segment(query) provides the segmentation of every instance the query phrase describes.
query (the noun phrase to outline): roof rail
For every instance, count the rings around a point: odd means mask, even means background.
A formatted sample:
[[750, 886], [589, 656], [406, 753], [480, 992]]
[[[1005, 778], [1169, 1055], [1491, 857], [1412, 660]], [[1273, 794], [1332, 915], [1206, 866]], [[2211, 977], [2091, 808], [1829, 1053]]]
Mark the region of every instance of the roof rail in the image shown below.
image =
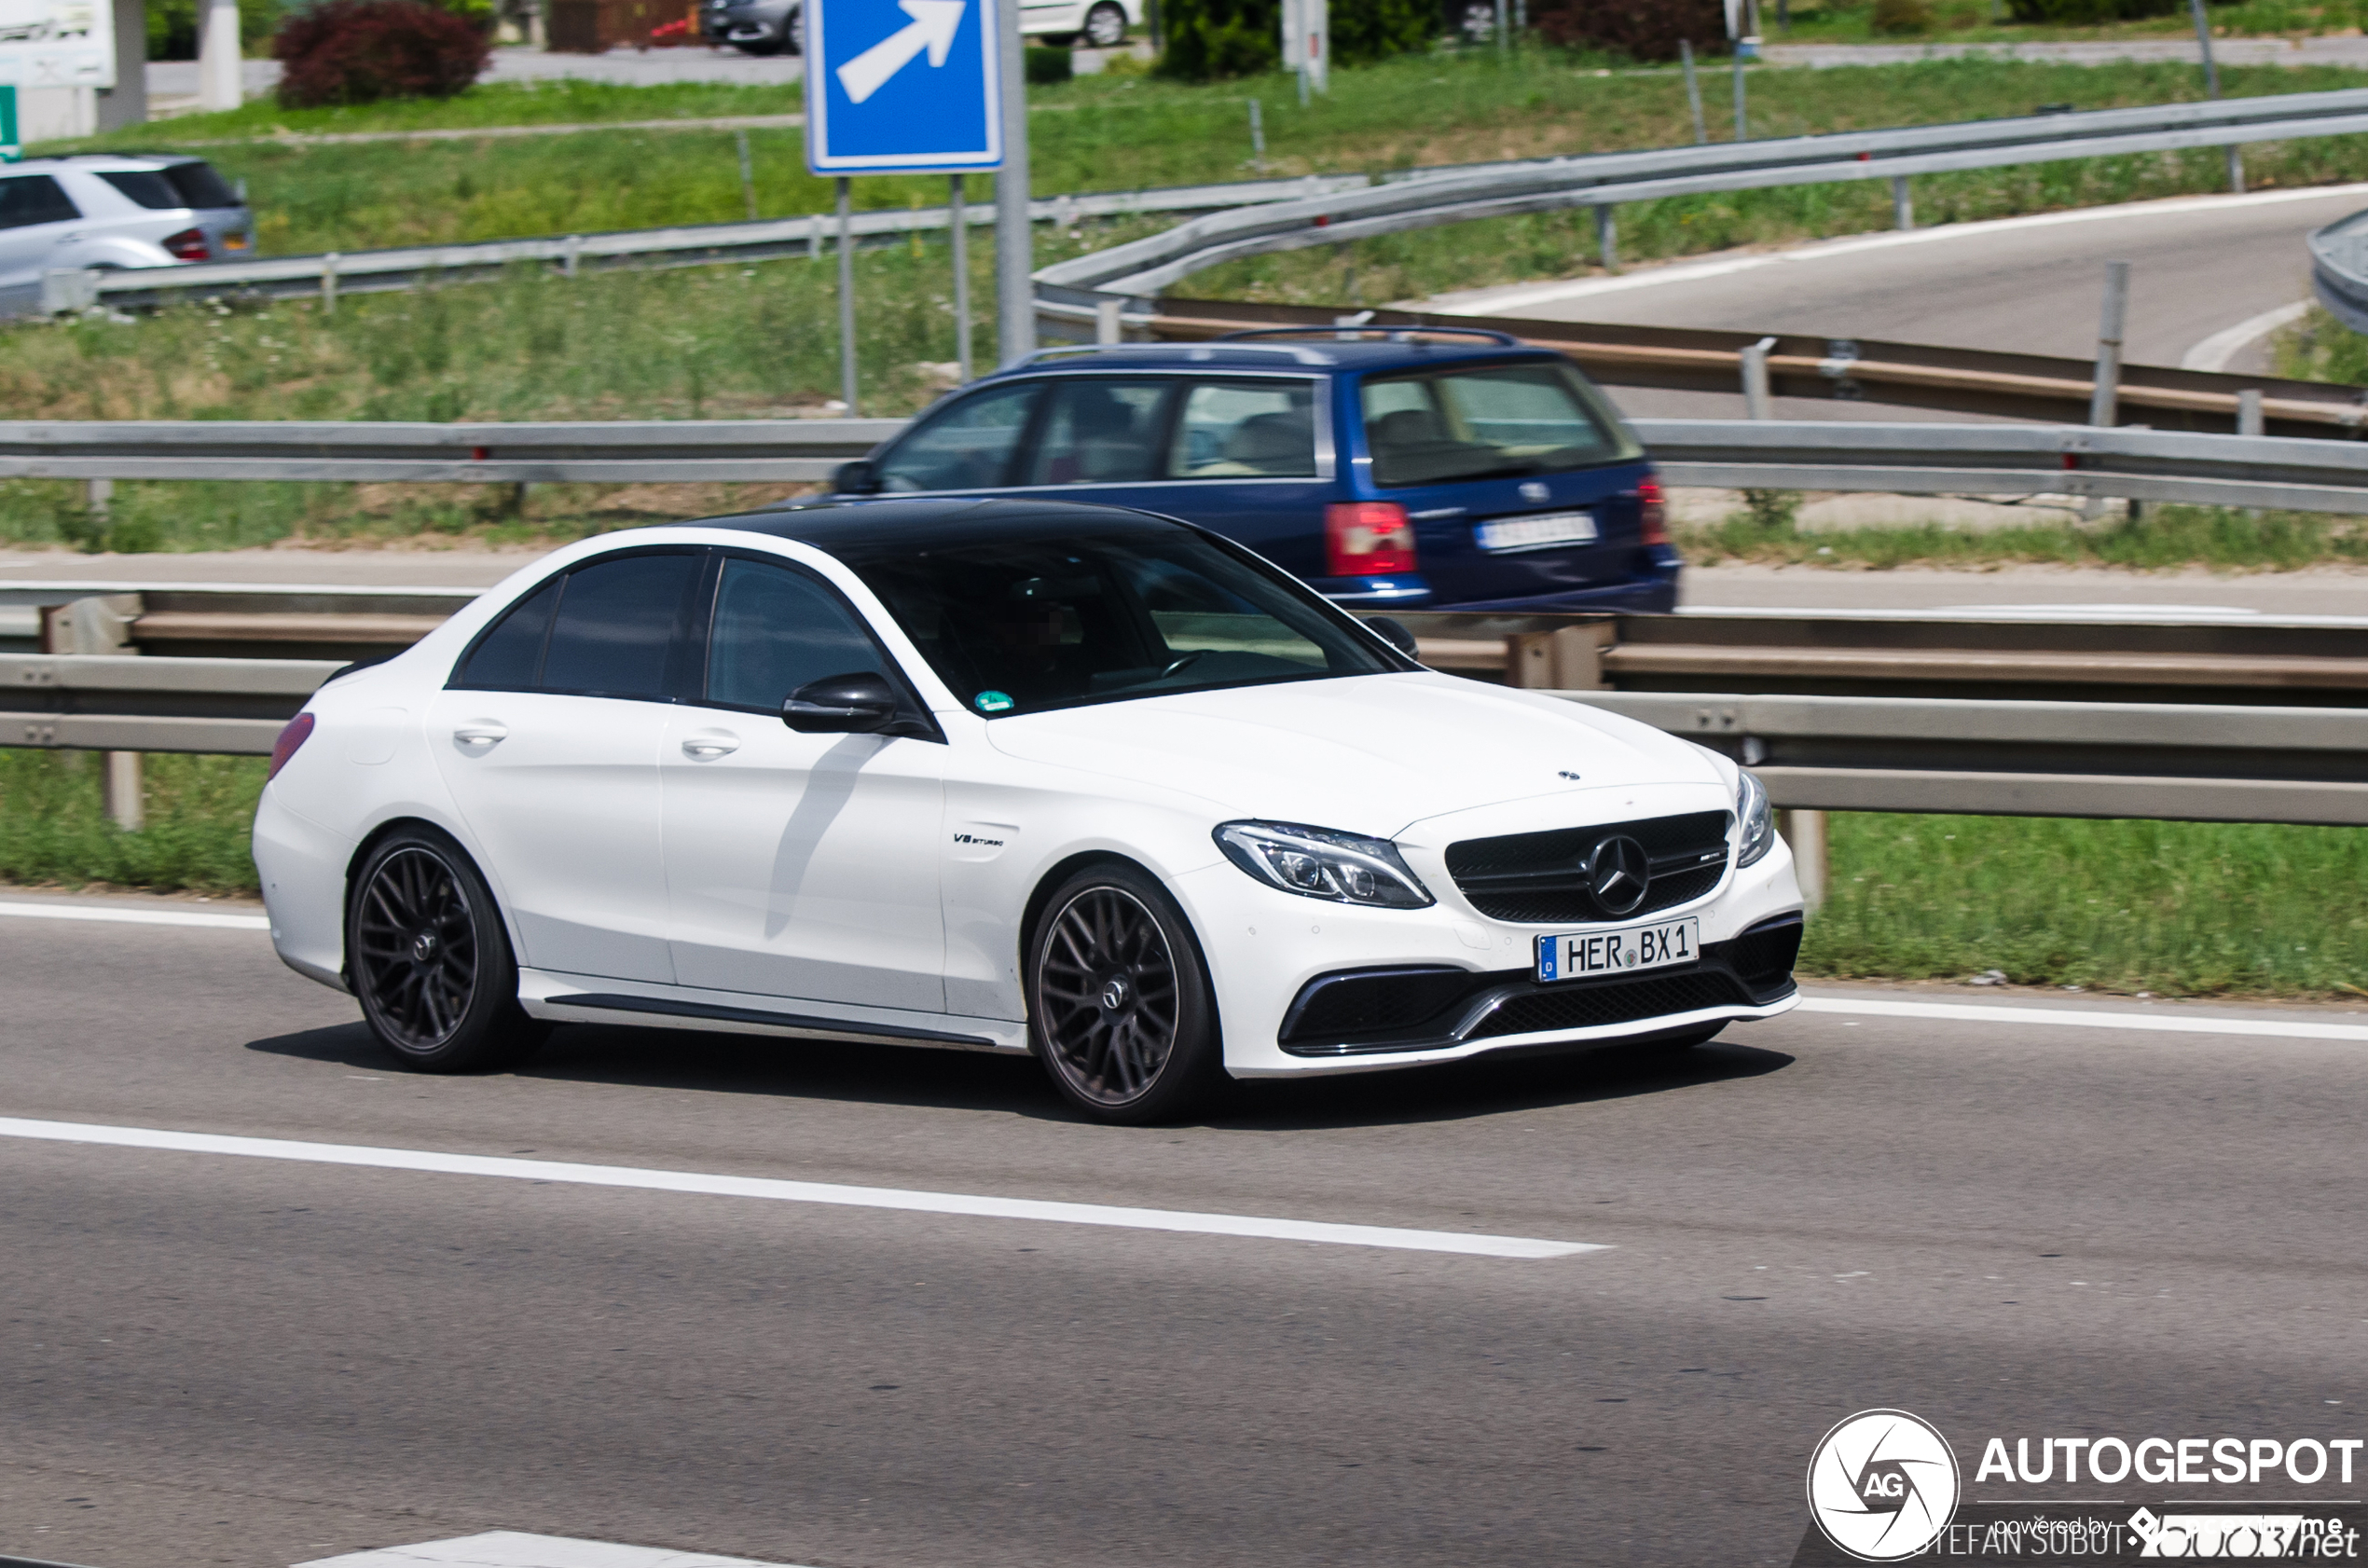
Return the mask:
[[1032, 364], [1057, 355], [1092, 353], [1103, 350], [1153, 348], [1190, 349], [1205, 352], [1208, 349], [1220, 346], [1243, 351], [1282, 354], [1300, 364], [1324, 364], [1329, 362], [1307, 349], [1284, 344], [1233, 343], [1228, 338], [1254, 334], [1234, 334], [1201, 342], [1166, 341], [1144, 343], [1086, 344], [1053, 346], [1035, 351], [1020, 363]]
[[1442, 335], [1480, 337], [1505, 346], [1523, 347], [1522, 340], [1509, 334], [1493, 329], [1443, 325], [1380, 326], [1346, 323], [1329, 326], [1310, 325], [1251, 329], [1224, 334], [1212, 342], [1231, 342], [1246, 338], [1290, 336], [1339, 338], [1352, 335], [1378, 337], [1391, 342], [1409, 342], [1417, 335]]

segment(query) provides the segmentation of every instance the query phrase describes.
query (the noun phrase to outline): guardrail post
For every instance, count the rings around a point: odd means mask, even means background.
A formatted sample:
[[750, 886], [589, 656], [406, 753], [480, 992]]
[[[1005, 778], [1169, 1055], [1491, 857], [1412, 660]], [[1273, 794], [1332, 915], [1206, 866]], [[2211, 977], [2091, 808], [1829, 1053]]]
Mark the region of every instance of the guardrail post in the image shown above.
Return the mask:
[[1814, 914], [1825, 901], [1830, 876], [1826, 814], [1824, 810], [1794, 809], [1778, 812], [1778, 831], [1794, 854], [1797, 877], [1808, 914]]
[[735, 131], [739, 174], [743, 191], [746, 218], [752, 223], [758, 219], [758, 204], [753, 178], [751, 154], [748, 131], [742, 127]]
[[583, 240], [579, 235], [569, 235], [562, 240], [561, 248], [563, 276], [572, 280], [578, 276]]
[[1686, 91], [1697, 145], [1708, 144], [1708, 136], [1701, 95], [1690, 40], [1681, 40], [1681, 56]]
[[1565, 626], [1546, 632], [1515, 633], [1506, 640], [1505, 683], [1515, 688], [1544, 690], [1599, 690], [1607, 686], [1603, 674], [1603, 653], [1616, 637], [1615, 626], [1609, 621]]
[[[87, 597], [48, 611], [43, 614], [41, 641], [44, 653], [70, 655], [134, 655], [142, 651], [131, 641], [131, 627], [144, 607], [137, 594]], [[138, 832], [144, 824], [143, 757], [137, 750], [103, 752], [102, 792], [103, 812], [123, 832]], [[90, 481], [94, 509], [105, 503], [100, 489], [109, 481]]]
[[1743, 54], [1740, 45], [1733, 58], [1732, 74], [1733, 119], [1733, 140], [1739, 143], [1748, 140], [1746, 104], [1746, 90]]
[[2093, 426], [2112, 427], [2117, 420], [2117, 392], [2124, 337], [2128, 286], [2129, 262], [2108, 261], [2100, 318], [2100, 334], [2088, 422]]
[[1915, 227], [1909, 177], [1896, 176], [1891, 180], [1895, 230], [1911, 231]]
[[1122, 343], [1123, 339], [1122, 309], [1125, 302], [1121, 298], [1106, 297], [1096, 301], [1096, 343], [1106, 345]]
[[86, 510], [93, 528], [103, 530], [110, 519], [113, 480], [95, 477], [86, 483]]
[[1618, 234], [1616, 208], [1608, 203], [1594, 208], [1596, 235], [1602, 265], [1606, 272], [1617, 274], [1620, 269], [1618, 254]]
[[2260, 436], [2265, 434], [2265, 423], [2262, 390], [2250, 388], [2241, 390], [2237, 395], [2237, 433], [2243, 436]]
[[1740, 355], [1742, 388], [1746, 406], [1746, 417], [1753, 420], [1768, 420], [1770, 416], [1770, 392], [1768, 356], [1777, 341], [1772, 336], [1744, 347]]
[[320, 282], [320, 296], [324, 316], [334, 315], [337, 309], [339, 254], [332, 251], [324, 256]]
[[106, 814], [118, 829], [128, 832], [141, 831], [145, 821], [143, 753], [132, 751], [109, 751], [103, 754], [103, 805]]

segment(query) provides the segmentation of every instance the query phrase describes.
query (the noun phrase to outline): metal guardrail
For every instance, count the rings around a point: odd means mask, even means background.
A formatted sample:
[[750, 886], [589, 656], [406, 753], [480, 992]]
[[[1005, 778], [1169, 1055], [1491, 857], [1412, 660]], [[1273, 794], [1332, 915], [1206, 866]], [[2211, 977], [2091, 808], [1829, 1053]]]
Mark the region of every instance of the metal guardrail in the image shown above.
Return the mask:
[[[46, 274], [37, 306], [45, 314], [111, 305], [157, 306], [179, 297], [276, 297], [407, 290], [429, 279], [453, 280], [486, 275], [517, 265], [552, 266], [569, 274], [615, 266], [682, 266], [822, 254], [835, 240], [837, 217], [826, 213], [748, 222], [265, 258], [126, 270], [55, 269]], [[1037, 223], [1067, 226], [1081, 218], [1206, 211], [1367, 186], [1368, 175], [1324, 175], [1059, 196], [1031, 202], [1031, 215]], [[858, 243], [881, 243], [951, 227], [949, 207], [865, 210], [850, 214], [849, 230]], [[992, 226], [995, 216], [991, 202], [965, 206], [969, 227]]]
[[2368, 211], [2339, 219], [2310, 233], [2306, 240], [2311, 256], [2314, 291], [2320, 303], [2354, 332], [2368, 333]]
[[[2039, 620], [2008, 616], [1744, 612], [1645, 616], [1404, 615], [1428, 664], [1559, 695], [1700, 741], [1760, 771], [1781, 807], [2368, 825], [2368, 621], [2322, 617], [2203, 623]], [[349, 656], [403, 647], [475, 595], [464, 590], [83, 584], [0, 584], [0, 606], [36, 611], [53, 645], [123, 651], [0, 654], [0, 745], [134, 751], [268, 752], [279, 726]]]
[[[355, 421], [0, 422], [0, 477], [285, 481], [594, 482], [820, 480], [902, 428], [902, 420], [820, 420], [380, 425]], [[2055, 494], [2368, 515], [2368, 446], [2330, 441], [2072, 426], [1648, 420], [1632, 422], [1672, 485], [2014, 496]]]
[[2368, 89], [2230, 100], [1600, 155], [1447, 171], [1419, 171], [1385, 185], [1211, 213], [1156, 235], [1047, 267], [1036, 274], [1040, 284], [1138, 297], [1154, 296], [1197, 270], [1242, 257], [1481, 219], [1680, 196], [1786, 186], [1910, 177], [1927, 173], [2368, 131]]
[[[1489, 327], [1565, 354], [1604, 385], [1735, 393], [1740, 388], [1744, 350], [1764, 341], [1771, 396], [1923, 407], [2024, 420], [2085, 422], [2091, 406], [2095, 360], [1798, 334], [1592, 323], [1381, 309], [1357, 313], [1359, 323], [1372, 328]], [[2116, 400], [2123, 418], [2154, 428], [2228, 433], [2237, 430], [2245, 392], [2259, 392], [2264, 434], [2357, 438], [2368, 418], [2368, 388], [2332, 383], [2124, 364], [2118, 373]], [[1330, 309], [1167, 297], [1121, 317], [1122, 326], [1161, 340], [1202, 340], [1244, 328], [1336, 325], [1342, 313]]]

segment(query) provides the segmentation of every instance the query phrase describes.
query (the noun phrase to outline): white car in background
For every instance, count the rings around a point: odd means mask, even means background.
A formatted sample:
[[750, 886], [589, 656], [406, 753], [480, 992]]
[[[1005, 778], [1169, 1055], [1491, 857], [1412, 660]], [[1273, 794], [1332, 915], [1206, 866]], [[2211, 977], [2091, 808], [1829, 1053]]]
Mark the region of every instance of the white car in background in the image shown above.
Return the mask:
[[1024, 0], [1020, 11], [1020, 29], [1023, 34], [1057, 48], [1078, 46], [1095, 48], [1112, 48], [1123, 43], [1131, 32], [1139, 31], [1143, 24], [1143, 0], [1053, 0], [1050, 3], [1033, 3]]
[[613, 534], [569, 547], [516, 574], [400, 656], [330, 680], [282, 735], [253, 834], [275, 946], [295, 970], [355, 995], [377, 1038], [403, 1065], [440, 1072], [515, 1062], [558, 1022], [624, 1024], [1036, 1053], [1077, 1107], [1114, 1121], [1174, 1117], [1222, 1079], [1339, 1073], [1619, 1042], [1684, 1047], [1792, 1007], [1802, 900], [1757, 780], [1705, 749], [1579, 704], [1425, 670], [1396, 626], [1368, 627], [1236, 543], [1163, 517], [1053, 502], [885, 501], [815, 506]]
[[104, 154], [34, 159], [0, 166], [0, 317], [37, 309], [43, 276], [48, 269], [157, 268], [252, 255], [253, 217], [241, 195], [204, 160], [184, 156]]

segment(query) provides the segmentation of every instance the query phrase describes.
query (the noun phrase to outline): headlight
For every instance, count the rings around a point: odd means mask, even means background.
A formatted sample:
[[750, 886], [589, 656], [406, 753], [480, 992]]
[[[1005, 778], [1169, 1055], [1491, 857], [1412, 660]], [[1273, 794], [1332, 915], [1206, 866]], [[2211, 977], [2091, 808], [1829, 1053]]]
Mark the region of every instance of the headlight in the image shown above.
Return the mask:
[[1739, 770], [1739, 783], [1736, 803], [1738, 828], [1736, 865], [1739, 870], [1750, 866], [1766, 856], [1776, 841], [1769, 797], [1763, 785], [1750, 771]]
[[1221, 824], [1213, 835], [1227, 858], [1258, 880], [1305, 897], [1354, 904], [1398, 908], [1425, 908], [1435, 901], [1389, 842], [1295, 824], [1245, 821]]

